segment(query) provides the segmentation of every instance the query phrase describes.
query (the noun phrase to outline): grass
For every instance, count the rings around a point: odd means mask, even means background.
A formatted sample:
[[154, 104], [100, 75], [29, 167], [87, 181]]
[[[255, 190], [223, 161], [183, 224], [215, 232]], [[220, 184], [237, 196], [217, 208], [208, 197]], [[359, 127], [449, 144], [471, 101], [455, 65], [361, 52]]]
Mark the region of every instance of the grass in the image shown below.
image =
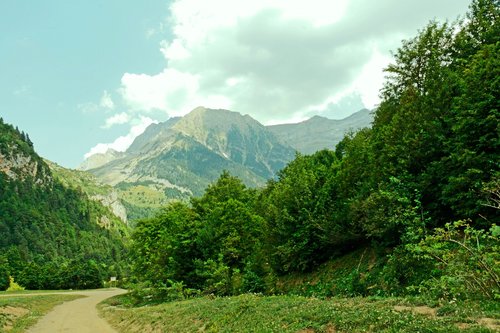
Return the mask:
[[168, 198], [165, 195], [162, 191], [155, 189], [142, 185], [135, 185], [129, 187], [125, 189], [120, 190], [119, 195], [122, 200], [126, 201], [131, 204], [140, 207], [147, 207], [158, 208], [163, 206], [169, 202]]
[[[0, 332], [23, 332], [29, 327], [36, 323], [38, 319], [50, 311], [53, 307], [66, 301], [73, 300], [83, 296], [77, 295], [67, 295], [61, 294], [53, 295], [45, 294], [50, 291], [43, 292], [22, 291], [17, 292], [0, 292]], [[32, 296], [22, 296], [27, 293], [31, 294], [35, 293], [40, 295]]]
[[110, 298], [100, 305], [101, 314], [120, 332], [287, 332], [500, 332], [500, 306], [498, 302], [460, 302], [441, 304], [426, 304], [422, 300], [406, 298], [342, 298], [322, 299], [297, 296], [261, 296], [248, 294], [234, 297], [200, 298], [163, 304], [138, 307], [128, 306], [130, 300], [127, 295]]
[[[302, 273], [293, 273], [277, 278], [276, 285], [274, 293], [318, 297], [331, 297], [339, 295], [350, 296], [357, 296], [362, 289], [372, 289], [377, 290], [381, 288], [376, 280], [381, 268], [385, 262], [385, 257], [377, 254], [373, 248], [367, 246], [343, 255], [337, 257], [324, 263], [312, 272]], [[354, 281], [352, 276], [355, 272], [359, 279]], [[356, 281], [359, 285], [357, 286], [352, 283]]]

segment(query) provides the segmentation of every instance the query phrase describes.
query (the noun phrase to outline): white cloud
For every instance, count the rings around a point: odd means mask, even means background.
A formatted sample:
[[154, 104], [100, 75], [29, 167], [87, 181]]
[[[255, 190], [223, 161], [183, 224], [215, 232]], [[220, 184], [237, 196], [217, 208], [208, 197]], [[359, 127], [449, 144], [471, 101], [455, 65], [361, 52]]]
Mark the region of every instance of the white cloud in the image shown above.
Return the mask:
[[148, 117], [140, 117], [140, 119], [135, 120], [135, 124], [131, 127], [129, 133], [123, 136], [118, 137], [117, 139], [110, 143], [100, 143], [90, 149], [90, 151], [84, 155], [84, 158], [88, 158], [95, 154], [102, 154], [106, 153], [110, 149], [112, 149], [121, 152], [125, 151], [132, 143], [136, 137], [143, 133], [148, 126], [154, 123], [158, 122]]
[[30, 93], [30, 87], [27, 85], [22, 85], [22, 86], [17, 88], [13, 91], [13, 95], [18, 96], [24, 96]]
[[374, 87], [382, 87], [385, 79], [385, 74], [383, 70], [385, 68], [389, 65], [392, 59], [389, 55], [383, 54], [376, 49], [374, 49], [370, 60], [363, 67], [360, 74], [355, 81], [353, 85], [355, 91], [358, 91], [366, 108], [371, 109], [375, 108], [380, 101], [379, 94], [379, 89], [375, 89]]
[[391, 59], [389, 51], [398, 47], [401, 39], [411, 37], [431, 19], [445, 17], [454, 18], [466, 10], [469, 0], [442, 0], [438, 3], [432, 0], [413, 2], [390, 0], [379, 2], [364, 0], [261, 0], [244, 1], [223, 0], [176, 0], [171, 4], [169, 21], [174, 38], [160, 42], [159, 48], [166, 60], [166, 68], [154, 75], [127, 73], [122, 76], [120, 93], [128, 107], [138, 114], [161, 110], [172, 116], [182, 115], [199, 105], [216, 108], [227, 108], [251, 115], [262, 122], [275, 122], [301, 118], [314, 112], [331, 111], [331, 104], [350, 94], [359, 94], [365, 106], [371, 108], [379, 102], [378, 93], [383, 81], [383, 68]]
[[106, 111], [110, 111], [114, 109], [115, 105], [111, 97], [111, 94], [106, 90], [104, 90], [99, 102], [100, 103], [90, 102], [82, 103], [77, 105], [77, 108], [80, 112], [85, 113], [94, 113], [96, 112], [105, 110]]
[[106, 129], [110, 128], [115, 125], [125, 124], [129, 122], [130, 121], [130, 117], [127, 113], [123, 112], [122, 113], [116, 114], [106, 119], [105, 124], [100, 127]]
[[99, 104], [102, 108], [113, 110], [115, 106], [110, 94], [105, 90], [106, 91], [104, 91]]

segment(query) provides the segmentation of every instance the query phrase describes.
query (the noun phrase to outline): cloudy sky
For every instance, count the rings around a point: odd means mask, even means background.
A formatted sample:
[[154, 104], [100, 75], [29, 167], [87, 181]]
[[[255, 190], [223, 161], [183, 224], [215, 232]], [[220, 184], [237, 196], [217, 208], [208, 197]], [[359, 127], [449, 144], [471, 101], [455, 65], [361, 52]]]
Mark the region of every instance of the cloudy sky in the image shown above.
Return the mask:
[[465, 14], [470, 0], [251, 0], [156, 0], [138, 1], [104, 0], [71, 1], [63, 0], [1, 0], [0, 8], [0, 117], [29, 133], [40, 155], [67, 167], [75, 167], [89, 154], [106, 151], [109, 147], [123, 151], [149, 124], [185, 114], [197, 106], [228, 109], [248, 114], [265, 124], [301, 121], [316, 114], [339, 120], [364, 107], [373, 108], [379, 102], [378, 93], [384, 78], [383, 69], [391, 60], [391, 50], [396, 50], [402, 40], [413, 36], [432, 19], [453, 20]]

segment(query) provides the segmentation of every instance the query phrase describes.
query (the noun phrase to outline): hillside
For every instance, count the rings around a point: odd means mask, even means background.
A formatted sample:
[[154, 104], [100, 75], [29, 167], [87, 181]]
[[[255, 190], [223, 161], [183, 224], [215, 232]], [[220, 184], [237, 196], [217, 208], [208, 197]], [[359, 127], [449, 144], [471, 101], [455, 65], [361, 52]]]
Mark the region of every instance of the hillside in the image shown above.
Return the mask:
[[71, 188], [83, 191], [91, 200], [99, 202], [104, 206], [110, 209], [112, 213], [126, 224], [127, 222], [127, 211], [122, 201], [119, 197], [118, 191], [111, 186], [100, 183], [95, 176], [88, 172], [64, 168], [53, 162], [46, 160], [44, 160], [50, 168], [55, 178], [65, 186]]
[[365, 127], [370, 127], [373, 120], [373, 114], [371, 110], [363, 109], [341, 120], [334, 120], [319, 116], [315, 116], [303, 122], [292, 124], [284, 124], [268, 126], [269, 131], [273, 133], [281, 142], [294, 148], [298, 151], [304, 154], [311, 154], [323, 149], [335, 149], [336, 144], [341, 141], [345, 134], [351, 131], [355, 131]]
[[[122, 270], [125, 251], [123, 241], [128, 232], [126, 225], [107, 208], [97, 201], [91, 199], [80, 189], [69, 187], [54, 176], [48, 165], [36, 153], [28, 135], [5, 123], [0, 118], [0, 209], [0, 270], [2, 274], [6, 271], [27, 287], [34, 289], [42, 287], [62, 288], [70, 286], [82, 288], [101, 285], [103, 276], [116, 275]], [[91, 282], [79, 274], [93, 273]]]

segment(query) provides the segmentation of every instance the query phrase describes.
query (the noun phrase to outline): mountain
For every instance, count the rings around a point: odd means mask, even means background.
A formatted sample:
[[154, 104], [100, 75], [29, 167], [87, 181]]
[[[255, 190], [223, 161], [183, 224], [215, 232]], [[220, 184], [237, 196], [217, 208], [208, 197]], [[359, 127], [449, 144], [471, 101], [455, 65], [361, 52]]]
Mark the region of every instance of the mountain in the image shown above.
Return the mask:
[[[128, 227], [98, 200], [93, 200], [79, 188], [73, 187], [61, 181], [35, 151], [28, 135], [0, 120], [0, 271], [7, 271], [25, 286], [32, 288], [43, 287], [35, 283], [43, 280], [42, 275], [46, 277], [53, 276], [47, 270], [49, 266], [60, 269], [57, 278], [52, 279], [50, 286], [54, 288], [73, 287], [85, 287], [85, 285], [72, 285], [78, 278], [65, 274], [72, 270], [77, 271], [77, 267], [97, 268], [100, 274], [118, 274], [124, 262], [125, 250], [123, 239], [128, 233]], [[98, 278], [92, 285], [97, 286], [103, 282]]]
[[371, 126], [373, 119], [373, 115], [371, 111], [364, 109], [353, 114], [346, 118], [339, 120], [334, 120], [319, 116], [315, 116], [305, 121], [294, 124], [284, 124], [268, 126], [268, 130], [276, 136], [281, 142], [294, 148], [298, 151], [304, 154], [311, 154], [322, 149], [334, 149], [337, 143], [341, 141], [345, 134], [351, 130], [357, 130], [362, 128]]
[[88, 157], [78, 168], [83, 171], [92, 169], [97, 168], [110, 162], [123, 156], [123, 153], [117, 151], [113, 149], [109, 149], [104, 153], [100, 153], [94, 154]]
[[[182, 118], [172, 118], [163, 123], [150, 125], [132, 144], [123, 154], [105, 164], [89, 170], [101, 181], [113, 186], [121, 191], [121, 198], [129, 204], [129, 208], [137, 207], [148, 208], [158, 207], [175, 198], [186, 198], [193, 195], [198, 195], [225, 170], [240, 178], [249, 186], [259, 186], [264, 184], [267, 179], [271, 178], [293, 158], [295, 153], [294, 149], [281, 143], [267, 128], [249, 116], [225, 110], [218, 110], [198, 107]], [[86, 168], [91, 164], [87, 163], [82, 167]]]

